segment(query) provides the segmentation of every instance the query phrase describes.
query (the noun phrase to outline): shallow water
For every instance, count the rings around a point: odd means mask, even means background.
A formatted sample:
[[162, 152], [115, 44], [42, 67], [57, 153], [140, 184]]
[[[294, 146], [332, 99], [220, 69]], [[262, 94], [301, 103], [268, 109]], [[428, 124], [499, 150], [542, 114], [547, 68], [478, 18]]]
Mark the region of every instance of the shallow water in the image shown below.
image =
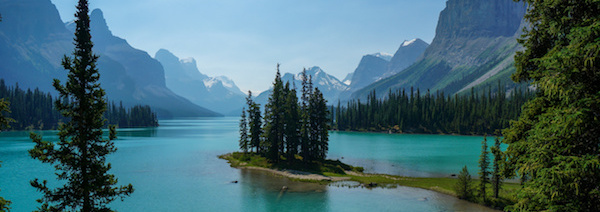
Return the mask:
[[[123, 202], [118, 201], [112, 204], [113, 208], [120, 211], [484, 211], [488, 209], [449, 196], [421, 189], [402, 187], [391, 189], [378, 188], [374, 189], [342, 187], [334, 184], [329, 186], [316, 184], [295, 182], [285, 178], [254, 170], [240, 170], [229, 167], [225, 161], [218, 159], [218, 155], [237, 150], [238, 128], [238, 118], [200, 118], [196, 119], [164, 120], [158, 128], [119, 129], [117, 144], [118, 151], [108, 158], [114, 168], [110, 171], [119, 178], [120, 184], [129, 183], [134, 184], [135, 192]], [[480, 149], [481, 137], [455, 136], [398, 135], [332, 132], [329, 158], [339, 159], [350, 164], [364, 166], [367, 172], [374, 172], [415, 176], [440, 176], [454, 173], [466, 164], [475, 168]], [[27, 151], [33, 147], [27, 132], [1, 132], [0, 137], [0, 159], [2, 163], [0, 170], [0, 195], [12, 201], [12, 211], [33, 211], [39, 204], [34, 200], [41, 196], [28, 182], [34, 178], [47, 179], [56, 186], [51, 165], [41, 163], [30, 158]], [[45, 140], [56, 140], [56, 131], [43, 131]], [[283, 185], [289, 189], [282, 190]]]

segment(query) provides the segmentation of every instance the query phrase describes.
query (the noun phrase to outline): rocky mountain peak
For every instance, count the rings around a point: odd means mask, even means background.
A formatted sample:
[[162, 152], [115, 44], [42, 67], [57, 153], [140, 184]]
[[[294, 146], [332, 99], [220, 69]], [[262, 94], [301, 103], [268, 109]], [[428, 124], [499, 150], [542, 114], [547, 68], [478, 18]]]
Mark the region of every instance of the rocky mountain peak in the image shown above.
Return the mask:
[[484, 37], [513, 36], [520, 28], [521, 21], [526, 11], [526, 6], [522, 3], [518, 3], [511, 0], [494, 0], [490, 1], [474, 0], [449, 0], [446, 4], [446, 8], [441, 12], [436, 31], [436, 37], [448, 38], [465, 37]]

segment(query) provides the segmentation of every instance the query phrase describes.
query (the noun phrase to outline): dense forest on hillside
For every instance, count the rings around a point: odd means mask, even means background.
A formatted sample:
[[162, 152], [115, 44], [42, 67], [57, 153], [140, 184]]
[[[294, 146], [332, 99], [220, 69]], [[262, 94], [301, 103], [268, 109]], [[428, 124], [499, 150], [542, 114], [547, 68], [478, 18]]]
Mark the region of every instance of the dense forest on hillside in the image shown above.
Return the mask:
[[333, 129], [348, 131], [381, 131], [397, 133], [429, 133], [473, 135], [494, 134], [496, 130], [508, 127], [509, 121], [517, 118], [521, 111], [521, 106], [535, 95], [523, 86], [515, 89], [508, 93], [504, 87], [499, 83], [496, 92], [492, 92], [492, 88], [488, 87], [485, 91], [478, 94], [472, 89], [470, 95], [460, 95], [448, 96], [441, 92], [431, 93], [428, 89], [423, 96], [419, 89], [407, 91], [403, 89], [392, 92], [383, 100], [377, 99], [375, 91], [371, 92], [366, 102], [356, 101], [351, 101], [345, 106], [338, 105], [335, 110]]
[[[10, 103], [10, 112], [5, 116], [16, 120], [10, 124], [10, 130], [18, 130], [37, 129], [42, 130], [57, 129], [59, 124], [65, 121], [64, 117], [55, 109], [54, 104], [55, 99], [48, 93], [43, 92], [38, 89], [32, 90], [24, 90], [19, 87], [18, 84], [13, 87], [7, 86], [4, 81], [0, 79], [0, 99], [4, 99]], [[151, 127], [158, 126], [156, 115], [149, 106], [143, 106], [139, 105], [131, 108], [126, 108], [121, 104], [117, 105], [113, 102], [108, 106], [104, 116], [107, 120], [107, 124], [116, 125], [121, 128], [136, 127]]]

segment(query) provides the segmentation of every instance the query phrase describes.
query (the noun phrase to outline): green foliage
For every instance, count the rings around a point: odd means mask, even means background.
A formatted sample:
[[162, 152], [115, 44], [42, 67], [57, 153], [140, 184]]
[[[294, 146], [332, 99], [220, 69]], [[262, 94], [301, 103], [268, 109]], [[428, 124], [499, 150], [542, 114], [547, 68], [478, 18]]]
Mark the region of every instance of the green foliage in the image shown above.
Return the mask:
[[116, 106], [114, 102], [109, 106], [103, 116], [107, 119], [107, 125], [116, 125], [120, 128], [150, 127], [158, 127], [158, 120], [155, 112], [147, 105], [136, 105], [131, 108], [127, 109], [123, 107], [122, 102], [120, 102], [119, 107]]
[[289, 81], [286, 85], [284, 90], [287, 92], [287, 95], [284, 107], [285, 112], [284, 117], [285, 127], [285, 131], [284, 135], [286, 152], [286, 158], [290, 159], [294, 159], [295, 155], [299, 153], [299, 149], [301, 136], [300, 131], [300, 121], [301, 121], [299, 108], [298, 101], [295, 88], [289, 88]]
[[471, 175], [470, 175], [466, 166], [461, 170], [461, 171], [458, 176], [458, 179], [454, 187], [454, 190], [457, 196], [461, 199], [471, 199], [473, 196], [473, 192]]
[[60, 95], [60, 100], [55, 102], [55, 106], [69, 121], [59, 127], [59, 141], [55, 143], [42, 140], [41, 136], [31, 133], [31, 138], [35, 144], [34, 148], [29, 150], [29, 154], [35, 159], [54, 165], [58, 180], [66, 181], [61, 187], [53, 189], [47, 186], [47, 181], [32, 180], [30, 184], [44, 195], [38, 200], [41, 204], [39, 211], [63, 211], [68, 210], [95, 211], [110, 211], [108, 204], [118, 198], [130, 195], [133, 191], [132, 185], [122, 186], [114, 186], [118, 182], [116, 177], [108, 172], [111, 168], [111, 164], [106, 162], [107, 155], [117, 150], [112, 140], [116, 138], [114, 125], [110, 127], [110, 135], [108, 139], [102, 138], [105, 121], [103, 114], [106, 110], [105, 93], [98, 82], [100, 76], [96, 67], [98, 56], [94, 55], [92, 51], [93, 46], [89, 29], [88, 2], [84, 0], [80, 0], [77, 7], [76, 19], [75, 48], [72, 58], [65, 56], [62, 63], [65, 69], [69, 70], [67, 85], [61, 85], [59, 80], [55, 79], [53, 85]]
[[[251, 92], [247, 97], [250, 131], [250, 149], [255, 148], [255, 152], [264, 156], [269, 159], [272, 163], [280, 165], [283, 160], [289, 166], [297, 165], [304, 166], [308, 164], [321, 163], [325, 160], [328, 150], [328, 144], [330, 125], [330, 114], [324, 98], [321, 92], [317, 89], [312, 90], [312, 83], [310, 78], [306, 77], [306, 71], [303, 71], [303, 81], [301, 102], [299, 104], [295, 88], [291, 88], [289, 83], [283, 84], [280, 75], [278, 66], [277, 72], [273, 86], [273, 91], [265, 108], [264, 126], [261, 128], [262, 120], [258, 105], [253, 102]], [[339, 172], [340, 169], [326, 166], [333, 172]], [[313, 165], [316, 167], [327, 167], [316, 164]]]
[[507, 99], [505, 86], [498, 84], [497, 92], [492, 93], [490, 88], [478, 95], [472, 90], [470, 95], [461, 96], [457, 95], [447, 96], [443, 93], [432, 94], [428, 90], [423, 96], [419, 89], [409, 91], [401, 90], [389, 93], [388, 97], [382, 100], [378, 99], [375, 91], [370, 94], [366, 102], [356, 101], [349, 101], [346, 107], [342, 107], [338, 104], [335, 115], [336, 119], [334, 124], [338, 130], [363, 131], [381, 131], [399, 133], [422, 133], [463, 134], [467, 135], [476, 134], [492, 134], [497, 130], [508, 126], [509, 120], [516, 119], [521, 110], [521, 105], [532, 97], [527, 87], [513, 90]]
[[510, 145], [506, 151], [507, 165], [505, 175], [510, 176], [519, 175], [528, 179], [519, 193], [519, 201], [511, 210], [536, 211], [540, 210], [561, 211], [600, 211], [600, 139], [600, 84], [599, 58], [600, 48], [600, 2], [593, 0], [542, 0], [538, 1], [526, 0], [529, 6], [526, 18], [530, 24], [520, 42], [525, 48], [515, 56], [517, 72], [513, 75], [513, 80], [531, 82], [537, 89], [538, 95], [524, 106], [522, 115], [503, 132], [504, 142]]
[[256, 103], [252, 100], [252, 95], [251, 91], [248, 91], [248, 97], [246, 98], [248, 107], [248, 115], [249, 135], [250, 141], [249, 148], [251, 151], [253, 147], [256, 153], [263, 152], [262, 144], [261, 139], [261, 135], [263, 134], [262, 125], [262, 116], [260, 110], [260, 105]]
[[501, 145], [501, 142], [499, 137], [495, 137], [495, 140], [494, 145], [491, 149], [492, 154], [494, 158], [492, 166], [492, 178], [491, 182], [493, 191], [493, 194], [494, 198], [499, 198], [499, 192], [502, 185], [502, 177], [500, 172], [500, 168], [501, 164], [504, 160], [500, 145]]
[[247, 124], [248, 126], [246, 115], [245, 108], [243, 108], [241, 117], [240, 122], [240, 138], [239, 143], [240, 149], [244, 152], [248, 152], [249, 146], [249, 142], [250, 142], [248, 134], [248, 129]]
[[[31, 130], [35, 129], [44, 130], [57, 129], [60, 123], [66, 122], [68, 119], [61, 115], [59, 111], [54, 106], [53, 101], [59, 100], [54, 98], [48, 93], [41, 92], [39, 89], [31, 90], [23, 90], [17, 85], [10, 87], [5, 84], [4, 80], [0, 79], [0, 97], [12, 101], [8, 108], [13, 112], [4, 115], [10, 120], [14, 120], [14, 123], [12, 123], [10, 129], [15, 130]], [[121, 128], [138, 127], [153, 127], [158, 126], [158, 121], [156, 115], [149, 106], [144, 106], [138, 105], [128, 109], [123, 107], [122, 103], [117, 107], [113, 101], [104, 113], [104, 117], [108, 120], [106, 126], [112, 124], [117, 125]]]
[[285, 113], [284, 106], [287, 93], [284, 89], [279, 70], [279, 64], [277, 64], [277, 71], [275, 79], [273, 83], [273, 90], [265, 107], [265, 114], [264, 118], [265, 124], [264, 129], [265, 145], [267, 152], [266, 156], [272, 161], [276, 163], [279, 161], [283, 149], [284, 133], [284, 119]]
[[[9, 115], [11, 113], [10, 106], [10, 102], [6, 101], [3, 97], [1, 100], [0, 98], [0, 131], [3, 129], [12, 127], [10, 125], [13, 121], [14, 123], [14, 119], [8, 117], [8, 113]], [[0, 81], [1, 84], [3, 82], [1, 81]]]
[[489, 178], [488, 177], [490, 173], [488, 169], [489, 169], [489, 154], [486, 137], [485, 136], [482, 142], [482, 150], [479, 161], [479, 169], [480, 167], [479, 176], [480, 183], [479, 186], [479, 195], [482, 199], [483, 202], [486, 202], [486, 198], [487, 194], [486, 191], [486, 187], [489, 182]]

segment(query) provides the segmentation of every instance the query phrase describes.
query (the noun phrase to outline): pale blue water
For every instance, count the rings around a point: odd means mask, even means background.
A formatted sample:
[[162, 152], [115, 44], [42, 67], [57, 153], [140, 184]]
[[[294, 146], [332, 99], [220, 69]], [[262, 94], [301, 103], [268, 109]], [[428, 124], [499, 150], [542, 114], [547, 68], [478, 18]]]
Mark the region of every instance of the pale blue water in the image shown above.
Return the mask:
[[[161, 126], [155, 129], [145, 128], [119, 130], [119, 139], [115, 142], [119, 150], [109, 157], [113, 167], [112, 172], [119, 178], [119, 182], [134, 184], [135, 192], [123, 202], [116, 202], [111, 206], [118, 211], [350, 211], [484, 211], [488, 209], [452, 197], [421, 189], [402, 187], [395, 189], [374, 189], [352, 188], [293, 182], [287, 179], [255, 171], [230, 168], [226, 162], [217, 158], [218, 155], [237, 150], [238, 128], [238, 118], [199, 118], [193, 119], [160, 121]], [[330, 138], [330, 159], [339, 158], [350, 164], [364, 166], [367, 172], [373, 172], [414, 176], [440, 176], [455, 173], [464, 165], [469, 165], [474, 174], [480, 149], [481, 137], [421, 135], [398, 135], [332, 132]], [[27, 132], [1, 132], [0, 137], [0, 159], [2, 163], [0, 170], [0, 195], [12, 201], [12, 211], [33, 211], [39, 204], [34, 200], [42, 196], [29, 185], [29, 181], [35, 178], [54, 180], [53, 167], [30, 158], [27, 151], [33, 147]], [[44, 139], [49, 140], [56, 139], [56, 131], [43, 131]], [[289, 186], [288, 192], [280, 192], [282, 186]], [[237, 185], [230, 182], [238, 179]]]

